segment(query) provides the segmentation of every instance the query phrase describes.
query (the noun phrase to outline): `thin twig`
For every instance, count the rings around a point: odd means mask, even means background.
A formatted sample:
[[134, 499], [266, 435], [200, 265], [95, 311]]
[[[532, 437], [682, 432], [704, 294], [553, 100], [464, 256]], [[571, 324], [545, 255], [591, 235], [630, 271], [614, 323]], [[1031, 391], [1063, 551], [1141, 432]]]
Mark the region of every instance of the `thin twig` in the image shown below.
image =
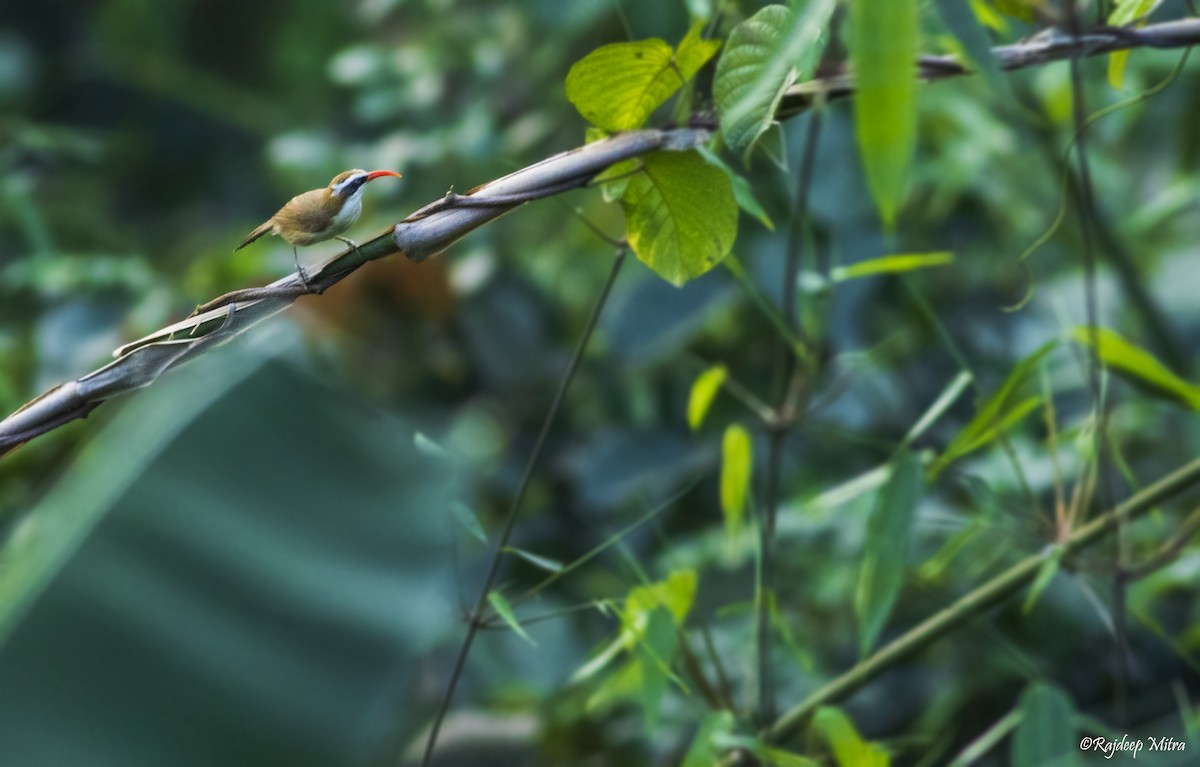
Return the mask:
[[611, 270], [588, 319], [567, 369], [561, 380], [523, 472], [495, 549], [452, 672], [428, 736], [422, 762], [423, 767], [427, 767], [431, 762], [441, 726], [449, 709], [460, 677], [488, 604], [488, 597], [495, 583], [503, 556], [544, 445], [572, 381], [581, 363], [599, 318], [626, 257], [627, 248], [622, 247], [617, 251]]
[[1140, 565], [1122, 570], [1122, 577], [1128, 582], [1139, 580], [1167, 566], [1176, 560], [1188, 543], [1200, 530], [1200, 507], [1191, 513], [1179, 527], [1173, 537], [1161, 546], [1159, 550], [1149, 559]]
[[[801, 394], [809, 371], [800, 365], [791, 343], [784, 343], [778, 356], [783, 386], [774, 422], [770, 424], [763, 517], [760, 527], [759, 578], [755, 593], [756, 613], [758, 720], [764, 724], [775, 717], [774, 691], [771, 654], [770, 604], [775, 595], [773, 547], [781, 492], [783, 454], [786, 440], [799, 415]], [[780, 312], [792, 338], [805, 340], [798, 317], [798, 282], [804, 264], [805, 236], [808, 224], [808, 198], [814, 175], [816, 149], [823, 115], [818, 111], [813, 114], [806, 133], [803, 153], [797, 176], [794, 214], [789, 232], [780, 300]]]

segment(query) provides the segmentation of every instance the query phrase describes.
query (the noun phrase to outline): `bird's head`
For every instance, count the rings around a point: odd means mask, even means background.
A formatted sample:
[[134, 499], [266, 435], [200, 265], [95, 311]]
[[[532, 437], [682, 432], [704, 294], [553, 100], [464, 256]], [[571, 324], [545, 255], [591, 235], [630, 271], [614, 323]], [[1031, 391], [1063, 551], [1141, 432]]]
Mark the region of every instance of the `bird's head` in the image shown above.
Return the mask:
[[341, 173], [334, 177], [327, 186], [328, 195], [345, 200], [351, 199], [360, 192], [365, 184], [377, 178], [389, 176], [400, 178], [402, 174], [387, 170], [378, 170], [369, 172], [361, 169], [352, 169]]

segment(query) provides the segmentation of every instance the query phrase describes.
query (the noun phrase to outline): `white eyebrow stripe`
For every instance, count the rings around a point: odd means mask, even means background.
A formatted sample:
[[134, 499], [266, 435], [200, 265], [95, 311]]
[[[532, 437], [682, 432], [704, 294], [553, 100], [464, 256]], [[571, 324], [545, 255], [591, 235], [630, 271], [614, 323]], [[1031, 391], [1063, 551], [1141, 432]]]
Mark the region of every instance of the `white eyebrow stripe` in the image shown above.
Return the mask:
[[353, 175], [333, 187], [334, 193], [340, 195], [347, 185], [349, 185], [366, 178], [367, 174], [365, 173]]

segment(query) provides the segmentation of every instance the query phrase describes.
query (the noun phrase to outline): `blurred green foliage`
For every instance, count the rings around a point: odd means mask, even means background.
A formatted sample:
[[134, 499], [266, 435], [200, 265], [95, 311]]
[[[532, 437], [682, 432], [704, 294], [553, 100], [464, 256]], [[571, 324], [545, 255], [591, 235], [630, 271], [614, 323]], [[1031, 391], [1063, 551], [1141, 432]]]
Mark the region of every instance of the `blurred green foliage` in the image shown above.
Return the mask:
[[[493, 542], [546, 408], [610, 264], [611, 248], [563, 208], [563, 201], [615, 238], [625, 233], [621, 208], [593, 189], [525, 206], [428, 264], [381, 263], [146, 391], [0, 459], [0, 537], [5, 546], [0, 664], [0, 744], [12, 764], [393, 764], [420, 746], [463, 633], [460, 602], [475, 592]], [[360, 2], [51, 0], [0, 11], [0, 402], [5, 414], [45, 389], [101, 365], [115, 346], [180, 316], [220, 291], [261, 284], [290, 269], [291, 250], [272, 240], [232, 254], [245, 232], [289, 198], [350, 167], [395, 168], [406, 176], [395, 188], [370, 188], [354, 238], [366, 237], [426, 202], [583, 143], [586, 126], [563, 89], [571, 66], [602, 45], [655, 38], [680, 41], [709, 11], [707, 2], [364, 0]], [[1071, 217], [1022, 267], [1017, 258], [1050, 227], [1060, 206], [1071, 125], [1070, 70], [1063, 64], [919, 87], [909, 190], [886, 237], [860, 161], [852, 103], [829, 104], [816, 147], [809, 246], [799, 282], [802, 335], [820, 366], [802, 422], [786, 434], [772, 592], [774, 693], [785, 707], [853, 664], [861, 643], [855, 598], [868, 549], [894, 573], [864, 608], [877, 646], [1057, 536], [1055, 507], [1086, 493], [1094, 431], [1083, 342], [1054, 344], [1085, 323], [1080, 232]], [[752, 738], [755, 549], [770, 431], [757, 408], [780, 395], [778, 304], [809, 115], [766, 130], [745, 169], [739, 155], [721, 154], [742, 208], [733, 258], [679, 289], [632, 262], [622, 275], [530, 489], [495, 603], [511, 610], [476, 642], [439, 749], [441, 764], [709, 764], [723, 748], [743, 748], [777, 764], [800, 758]], [[1112, 666], [1112, 544], [1054, 570], [1027, 614], [1018, 602], [984, 615], [824, 713], [808, 741], [787, 746], [833, 763], [844, 749], [901, 764], [938, 765], [975, 746], [984, 765], [1061, 753], [1060, 733], [1012, 713], [1147, 734], [1192, 735], [1200, 625], [1193, 547], [1126, 593], [1130, 664], [1124, 678]], [[1121, 377], [1105, 377], [1112, 465], [1091, 506], [1105, 505], [1181, 465], [1200, 450], [1200, 428], [1177, 400], [1196, 387], [1200, 70], [1190, 62], [1162, 92], [1107, 115], [1086, 134], [1098, 205], [1100, 323], [1118, 338]], [[1084, 62], [1089, 107], [1099, 110], [1166, 80], [1183, 53], [1138, 49], [1127, 60], [1121, 93], [1110, 88], [1103, 58]], [[936, 453], [901, 548], [887, 534], [888, 464]], [[1121, 532], [1121, 557], [1143, 562], [1178, 526], [1174, 505]], [[956, 16], [921, 12], [921, 51], [977, 50]], [[733, 423], [752, 425], [738, 446], [737, 496], [722, 509], [722, 436]], [[719, 40], [765, 4], [727, 1], [706, 35]], [[1032, 29], [1017, 17], [984, 17], [994, 42], [1014, 42]], [[688, 91], [703, 112], [719, 63], [702, 68]], [[827, 62], [844, 61], [853, 38], [841, 25], [830, 35]], [[912, 272], [888, 255], [954, 253]], [[536, 598], [516, 598], [547, 577], [546, 559], [568, 565]], [[696, 377], [717, 368], [722, 378], [690, 409]], [[679, 116], [671, 103], [644, 118], [656, 126]], [[1152, 21], [1185, 14], [1184, 2], [1165, 2]], [[607, 651], [622, 662], [578, 676]], [[713, 686], [706, 693], [690, 675], [693, 660]], [[1021, 17], [1028, 4], [993, 3]]]

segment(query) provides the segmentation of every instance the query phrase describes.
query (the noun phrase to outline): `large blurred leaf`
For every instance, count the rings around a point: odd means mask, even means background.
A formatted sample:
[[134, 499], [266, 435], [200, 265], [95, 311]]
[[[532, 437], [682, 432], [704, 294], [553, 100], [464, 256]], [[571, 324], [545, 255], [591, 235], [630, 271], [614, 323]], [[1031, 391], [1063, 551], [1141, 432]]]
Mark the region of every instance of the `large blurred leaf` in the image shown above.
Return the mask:
[[884, 2], [869, 0], [850, 0], [850, 35], [851, 61], [857, 78], [857, 92], [854, 100], [856, 133], [869, 188], [885, 225], [891, 228], [905, 196], [909, 171], [916, 144], [917, 94], [916, 66], [919, 40], [919, 12], [917, 0], [891, 0]]
[[729, 253], [737, 234], [737, 207], [729, 180], [723, 172], [709, 164], [696, 152], [664, 152], [652, 153], [646, 157], [643, 171], [631, 179], [622, 201], [626, 217], [627, 239], [638, 258], [662, 277], [677, 287], [713, 268]]
[[103, 474], [68, 472], [40, 503], [23, 518], [0, 551], [0, 647], [29, 608], [92, 531], [159, 454], [199, 415], [258, 368], [261, 361], [242, 356], [237, 364], [196, 366], [191, 376], [179, 378], [171, 395], [156, 386], [151, 395], [140, 397], [123, 416], [84, 449], [80, 465], [92, 467], [108, 464]]
[[[1095, 328], [1097, 355], [1104, 365], [1124, 377], [1144, 386], [1156, 395], [1182, 404], [1193, 409], [1200, 410], [1200, 387], [1176, 375], [1146, 350], [1128, 341], [1114, 331], [1106, 328]], [[1093, 335], [1087, 327], [1077, 327], [1072, 332], [1072, 338], [1076, 343], [1091, 348]]]
[[1079, 741], [1073, 720], [1074, 712], [1070, 699], [1061, 691], [1054, 687], [1043, 683], [1035, 683], [1022, 694], [1018, 709], [1022, 718], [1013, 736], [1011, 751], [1011, 763], [1013, 767], [1067, 767], [1078, 763]]
[[803, 12], [797, 13], [785, 5], [768, 5], [733, 29], [725, 50], [718, 63], [713, 86], [724, 140], [732, 151], [747, 159], [755, 142], [771, 124], [784, 90], [799, 78], [811, 76], [824, 45], [826, 27], [835, 4], [832, 0], [812, 0], [803, 4]]
[[907, 450], [903, 450], [892, 461], [890, 478], [880, 491], [868, 523], [865, 550], [855, 597], [855, 607], [859, 622], [859, 649], [863, 658], [867, 655], [884, 627], [902, 587], [915, 511], [924, 489], [924, 469], [919, 459]]
[[720, 47], [720, 41], [701, 40], [699, 36], [704, 24], [700, 22], [693, 26], [676, 51], [660, 38], [605, 45], [593, 51], [573, 66], [566, 79], [566, 95], [582, 115], [594, 125], [606, 131], [632, 130], [641, 127], [651, 114], [686, 83]]
[[[260, 362], [221, 352], [194, 363], [131, 400], [94, 439], [28, 519], [46, 532], [81, 538], [80, 524], [104, 517], [13, 632], [0, 657], [0, 734], [5, 762], [24, 767], [285, 764], [301, 767], [366, 767], [395, 756], [396, 743], [423, 720], [416, 687], [419, 656], [456, 624], [448, 536], [453, 524], [442, 512], [454, 494], [448, 470], [413, 447], [413, 428], [276, 363], [251, 373]], [[36, 548], [38, 555], [62, 560], [60, 547]]]

